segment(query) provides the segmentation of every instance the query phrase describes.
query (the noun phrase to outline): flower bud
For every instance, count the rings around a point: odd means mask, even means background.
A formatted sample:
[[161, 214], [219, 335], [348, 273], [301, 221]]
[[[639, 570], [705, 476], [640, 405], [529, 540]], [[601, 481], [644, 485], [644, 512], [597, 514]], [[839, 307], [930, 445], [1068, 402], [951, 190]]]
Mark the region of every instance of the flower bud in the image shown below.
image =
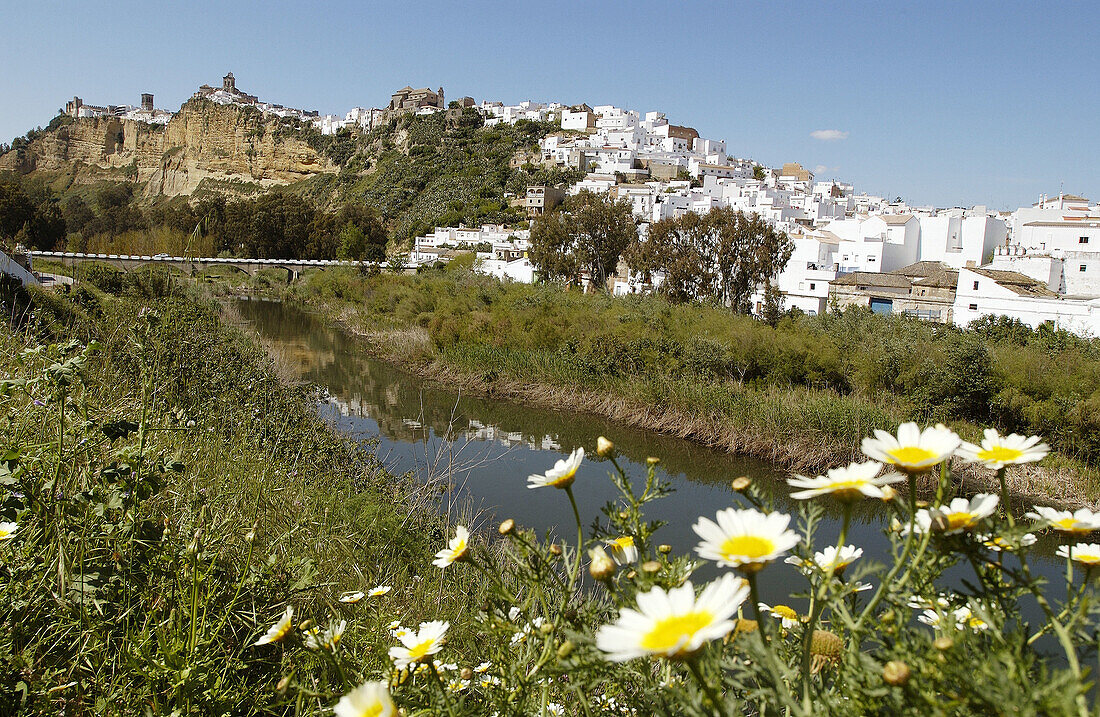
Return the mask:
[[936, 638], [933, 643], [933, 647], [941, 652], [949, 650], [954, 646], [954, 642], [952, 638], [944, 636]]
[[609, 580], [614, 574], [617, 566], [601, 545], [589, 550], [589, 555], [591, 560], [589, 568], [590, 575], [598, 581], [602, 581]]
[[671, 552], [672, 547], [667, 544], [662, 544], [657, 547], [659, 553], [667, 555]]
[[646, 461], [647, 465], [651, 467], [655, 466], [661, 462], [660, 458], [654, 457], [647, 457]]
[[896, 491], [889, 485], [881, 486], [882, 496], [881, 500], [884, 502], [889, 502], [893, 500], [897, 497]]
[[641, 569], [645, 572], [650, 573], [654, 573], [658, 572], [661, 568], [661, 564], [656, 561], [647, 561], [641, 565]]
[[625, 520], [628, 519], [629, 515], [626, 511], [619, 511], [618, 516], [621, 520]]
[[539, 628], [540, 633], [544, 635], [548, 635], [552, 633], [554, 629], [553, 623], [547, 621], [542, 623]]
[[503, 536], [506, 536], [512, 533], [515, 527], [515, 522], [513, 519], [509, 518], [500, 523], [498, 529], [498, 533]]
[[460, 673], [460, 678], [463, 680], [471, 680], [473, 677], [473, 670], [469, 667], [463, 667]]
[[554, 543], [549, 546], [550, 553], [556, 557], [560, 557], [562, 555], [563, 551], [562, 547], [556, 543]]
[[286, 675], [279, 680], [276, 686], [276, 692], [280, 694], [280, 695], [284, 694], [286, 690], [289, 685], [291, 679], [290, 675]]
[[571, 655], [575, 648], [575, 644], [570, 640], [567, 640], [561, 644], [557, 651], [557, 655], [558, 659], [566, 659]]
[[911, 671], [908, 665], [904, 661], [895, 660], [887, 663], [883, 669], [883, 678], [886, 683], [895, 686], [901, 686], [907, 683], [911, 675]]
[[742, 492], [748, 488], [752, 483], [751, 479], [746, 476], [741, 476], [736, 478], [731, 482], [731, 486], [734, 491]]
[[299, 625], [299, 629], [303, 632], [308, 632], [312, 625], [313, 625], [313, 621], [310, 619], [306, 619]]
[[603, 458], [608, 458], [614, 453], [614, 443], [602, 435], [597, 440], [597, 455]]

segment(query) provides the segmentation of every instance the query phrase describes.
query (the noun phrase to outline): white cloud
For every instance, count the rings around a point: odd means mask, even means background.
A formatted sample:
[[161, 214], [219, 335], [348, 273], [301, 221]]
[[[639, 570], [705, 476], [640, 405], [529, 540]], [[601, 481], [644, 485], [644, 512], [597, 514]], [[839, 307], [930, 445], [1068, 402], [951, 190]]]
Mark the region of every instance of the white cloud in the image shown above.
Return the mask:
[[821, 174], [829, 170], [825, 165], [818, 164], [814, 167], [813, 172], [816, 174]]
[[833, 129], [827, 129], [825, 130], [816, 130], [810, 133], [811, 137], [817, 140], [824, 141], [836, 141], [845, 139], [849, 136], [849, 132]]

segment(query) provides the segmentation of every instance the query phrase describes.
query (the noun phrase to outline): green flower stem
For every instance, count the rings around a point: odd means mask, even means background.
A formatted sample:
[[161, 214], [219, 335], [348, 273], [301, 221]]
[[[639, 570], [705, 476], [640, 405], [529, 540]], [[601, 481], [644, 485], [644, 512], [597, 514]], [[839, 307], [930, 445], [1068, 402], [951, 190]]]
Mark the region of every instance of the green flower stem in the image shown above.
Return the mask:
[[997, 478], [1000, 486], [1001, 494], [1001, 502], [1006, 515], [1007, 520], [1010, 527], [1014, 527], [1014, 519], [1011, 507], [1011, 499], [1007, 488], [1006, 475], [1006, 467], [1002, 467], [997, 472]]
[[813, 705], [811, 695], [811, 659], [812, 637], [818, 620], [824, 609], [826, 595], [831, 585], [835, 573], [836, 559], [839, 555], [839, 551], [846, 543], [853, 507], [852, 501], [846, 500], [843, 504], [843, 520], [837, 543], [837, 554], [825, 573], [824, 579], [819, 583], [818, 588], [811, 597], [809, 622], [804, 626], [802, 652], [802, 704], [805, 714], [811, 714]]
[[713, 687], [703, 675], [698, 663], [697, 654], [685, 661], [693, 677], [704, 693], [713, 710], [715, 715], [722, 717], [726, 714]]
[[455, 713], [448, 696], [446, 687], [434, 664], [434, 660], [429, 656], [427, 663], [429, 670], [435, 679], [435, 682], [440, 690], [442, 698], [447, 714], [451, 717], [455, 717]]
[[576, 580], [579, 573], [579, 569], [583, 547], [583, 527], [581, 521], [577, 504], [570, 484], [565, 489], [571, 505], [577, 527], [577, 550], [573, 566], [570, 577], [570, 591], [575, 586]]
[[1071, 601], [1073, 582], [1073, 576], [1072, 553], [1073, 547], [1072, 543], [1067, 543], [1066, 572], [1066, 600], [1067, 604]]
[[[1054, 631], [1066, 656], [1068, 664], [1080, 687], [1082, 676], [1078, 657], [1070, 635], [1043, 595], [1041, 590], [1037, 589], [1031, 575], [1029, 566], [1022, 554], [1019, 560], [1027, 582], [1028, 588], [1046, 615], [1050, 625]], [[1087, 716], [1089, 713], [1084, 695], [1079, 689], [1075, 700], [1079, 714]]]
[[789, 687], [784, 678], [784, 670], [768, 638], [768, 633], [765, 620], [761, 610], [758, 590], [756, 572], [746, 574], [750, 589], [750, 598], [752, 602], [758, 626], [757, 632], [763, 648], [767, 656], [767, 661], [777, 688], [782, 688], [785, 697], [785, 701], [788, 705], [793, 702]]

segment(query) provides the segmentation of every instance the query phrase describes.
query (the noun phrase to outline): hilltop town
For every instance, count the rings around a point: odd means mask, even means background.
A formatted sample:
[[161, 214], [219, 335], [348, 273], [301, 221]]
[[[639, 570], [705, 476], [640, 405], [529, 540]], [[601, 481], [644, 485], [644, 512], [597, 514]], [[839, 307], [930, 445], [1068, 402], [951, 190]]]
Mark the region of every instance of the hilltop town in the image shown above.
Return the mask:
[[[516, 156], [512, 163], [557, 170], [577, 179], [560, 185], [529, 185], [524, 193], [505, 198], [531, 219], [556, 207], [569, 197], [585, 190], [629, 202], [642, 233], [654, 222], [723, 207], [757, 215], [789, 237], [794, 246], [791, 258], [773, 282], [782, 295], [783, 308], [814, 314], [853, 305], [964, 326], [983, 316], [1006, 315], [1034, 327], [1046, 321], [1083, 335], [1100, 335], [1100, 206], [1072, 193], [1042, 196], [1031, 206], [1004, 213], [983, 207], [920, 207], [857, 191], [852, 184], [834, 178], [824, 179], [795, 161], [774, 168], [728, 154], [726, 140], [703, 138], [695, 128], [673, 123], [664, 111], [643, 112], [615, 106], [526, 101], [509, 105], [465, 96], [448, 102], [442, 89], [404, 87], [393, 93], [385, 107], [355, 107], [341, 117], [265, 101], [238, 88], [232, 71], [224, 76], [220, 87], [202, 84], [191, 99], [259, 113], [264, 121], [296, 123], [329, 138], [364, 136], [399, 117], [477, 112], [483, 127], [535, 123], [551, 129], [540, 135], [537, 156]], [[533, 282], [537, 274], [528, 257], [530, 230], [522, 225], [440, 226], [414, 239], [407, 260], [416, 265], [446, 262], [462, 251], [476, 250], [481, 271], [514, 281]], [[263, 187], [339, 170], [338, 166], [302, 143], [281, 155], [277, 140], [264, 153], [239, 141], [233, 152], [248, 155], [247, 167], [221, 168], [228, 176], [258, 179]], [[86, 104], [77, 96], [65, 104], [65, 115], [75, 121], [117, 120], [171, 128], [176, 113], [154, 107], [152, 93], [144, 93], [139, 106]], [[178, 165], [191, 173], [182, 181], [156, 155], [168, 155], [190, 142], [186, 134], [168, 143], [150, 144], [145, 154], [156, 161], [147, 172], [162, 175], [152, 192], [189, 194], [210, 174], [199, 167]], [[642, 277], [621, 264], [608, 286], [614, 294], [644, 293], [660, 288], [662, 274]], [[763, 286], [752, 301], [758, 313], [763, 308]], [[0, 158], [0, 169], [17, 167], [9, 158]], [[130, 142], [141, 151], [141, 138]], [[266, 166], [255, 158], [269, 156]]]

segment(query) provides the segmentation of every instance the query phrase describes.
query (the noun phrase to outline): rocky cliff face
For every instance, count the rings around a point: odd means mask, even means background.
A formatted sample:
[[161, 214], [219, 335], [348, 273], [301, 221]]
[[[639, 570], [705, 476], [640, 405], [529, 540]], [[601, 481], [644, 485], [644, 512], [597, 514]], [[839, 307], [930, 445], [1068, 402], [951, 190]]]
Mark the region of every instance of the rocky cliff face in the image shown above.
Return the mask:
[[114, 118], [80, 119], [43, 136], [18, 152], [12, 151], [0, 157], [0, 169], [22, 172], [75, 169], [92, 175], [106, 171], [126, 170], [125, 175], [142, 185], [145, 194], [174, 196], [193, 192], [204, 179], [254, 183], [266, 186], [291, 183], [316, 174], [335, 172], [339, 169], [303, 141], [293, 136], [279, 136], [276, 121], [266, 121], [256, 109], [192, 99], [163, 127]]

